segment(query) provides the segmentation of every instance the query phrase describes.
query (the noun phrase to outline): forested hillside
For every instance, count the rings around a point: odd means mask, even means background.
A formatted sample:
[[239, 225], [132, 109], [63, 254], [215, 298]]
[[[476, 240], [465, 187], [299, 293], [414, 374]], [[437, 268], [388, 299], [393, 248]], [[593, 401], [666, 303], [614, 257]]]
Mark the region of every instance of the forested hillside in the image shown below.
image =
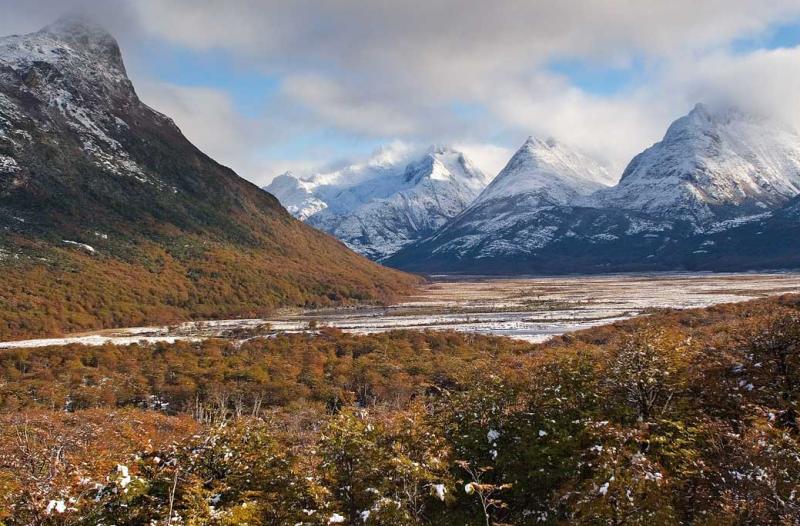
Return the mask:
[[83, 19], [64, 19], [33, 34], [0, 38], [0, 274], [0, 339], [49, 335], [70, 331], [213, 317], [262, 316], [281, 306], [306, 306], [387, 301], [415, 286], [417, 278], [381, 267], [353, 253], [338, 241], [291, 218], [276, 199], [210, 158], [189, 142], [171, 119], [148, 107], [138, 97], [126, 73], [117, 40], [101, 28]]

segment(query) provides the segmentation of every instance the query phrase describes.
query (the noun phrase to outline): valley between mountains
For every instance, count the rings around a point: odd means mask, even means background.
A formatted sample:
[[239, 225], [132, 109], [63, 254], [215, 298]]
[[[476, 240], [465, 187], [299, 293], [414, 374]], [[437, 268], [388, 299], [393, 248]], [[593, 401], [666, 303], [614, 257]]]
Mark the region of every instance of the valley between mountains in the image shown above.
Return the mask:
[[[276, 176], [265, 190], [214, 160], [189, 141], [173, 120], [139, 99], [114, 36], [85, 16], [66, 16], [36, 32], [0, 38], [0, 526], [281, 526], [800, 525], [800, 270], [800, 133], [779, 121], [729, 105], [699, 104], [671, 124], [661, 140], [634, 157], [622, 173], [558, 138], [529, 136], [498, 174], [487, 173], [455, 146], [391, 144], [365, 160]], [[228, 2], [227, 14], [274, 13], [287, 31], [267, 36], [334, 50], [339, 39], [392, 63], [392, 58], [364, 43], [342, 1], [303, 11], [303, 24], [283, 24], [295, 3]], [[188, 2], [169, 34], [194, 33], [213, 2]], [[392, 12], [390, 3], [365, 3], [354, 10], [358, 22]], [[128, 2], [161, 18], [181, 2]], [[461, 15], [494, 11], [460, 4], [445, 10], [455, 29]], [[314, 97], [331, 90], [322, 77], [302, 75]], [[438, 23], [434, 40], [455, 51], [453, 35]], [[446, 4], [435, 2], [417, 5], [420, 23]], [[367, 104], [374, 126], [385, 114], [353, 93], [356, 106]], [[138, 35], [165, 52], [175, 43], [150, 39], [152, 26]], [[336, 70], [336, 60], [305, 62]], [[224, 34], [227, 18], [216, 17], [213, 26]], [[424, 35], [426, 24], [414, 24], [412, 35]], [[195, 69], [181, 53], [178, 68]], [[192, 52], [217, 54], [202, 44]]]

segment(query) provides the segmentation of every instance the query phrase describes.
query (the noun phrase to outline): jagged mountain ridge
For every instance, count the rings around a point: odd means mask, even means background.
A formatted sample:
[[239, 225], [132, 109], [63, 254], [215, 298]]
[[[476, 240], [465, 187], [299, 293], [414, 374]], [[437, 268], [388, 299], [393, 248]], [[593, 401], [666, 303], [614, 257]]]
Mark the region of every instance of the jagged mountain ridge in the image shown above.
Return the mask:
[[409, 153], [409, 148], [401, 143], [382, 147], [364, 162], [350, 164], [304, 176], [298, 176], [291, 172], [287, 172], [276, 177], [264, 190], [276, 196], [291, 214], [299, 219], [304, 220], [330, 205], [340, 212], [350, 210], [376, 196], [385, 197], [396, 191], [397, 183], [396, 173], [403, 168]]
[[281, 305], [306, 305], [359, 300], [385, 300], [413, 286], [415, 278], [380, 267], [347, 250], [341, 243], [291, 218], [276, 199], [207, 157], [189, 142], [171, 120], [141, 102], [127, 76], [117, 41], [105, 30], [84, 18], [66, 18], [36, 33], [0, 38], [0, 261], [6, 277], [0, 285], [0, 337], [52, 334], [67, 330], [166, 321], [196, 317], [252, 316], [266, 313]]
[[407, 156], [393, 154], [392, 150], [383, 150], [366, 163], [354, 165], [329, 173], [322, 173], [303, 179], [286, 174], [275, 179], [265, 190], [274, 193], [290, 212], [314, 226], [332, 234], [358, 252], [378, 261], [389, 256], [407, 244], [431, 234], [466, 207], [486, 185], [488, 179], [464, 154], [447, 147], [433, 147], [420, 158], [407, 163]]
[[701, 104], [671, 125], [663, 140], [632, 159], [618, 185], [582, 195], [563, 193], [559, 185], [549, 181], [531, 197], [523, 185], [508, 184], [496, 203], [486, 198], [491, 186], [469, 207], [432, 236], [407, 247], [386, 261], [390, 266], [424, 272], [458, 272], [495, 274], [597, 272], [652, 270], [735, 270], [800, 266], [800, 215], [796, 197], [800, 188], [800, 135], [782, 125], [729, 108], [713, 111]]
[[553, 139], [541, 140], [531, 137], [519, 149], [505, 167], [472, 204], [427, 240], [425, 246], [435, 247], [436, 252], [454, 252], [459, 259], [482, 258], [496, 253], [509, 255], [534, 251], [548, 242], [552, 230], [548, 227], [543, 227], [537, 218], [543, 210], [574, 204], [609, 183], [610, 177], [606, 169], [588, 156]]

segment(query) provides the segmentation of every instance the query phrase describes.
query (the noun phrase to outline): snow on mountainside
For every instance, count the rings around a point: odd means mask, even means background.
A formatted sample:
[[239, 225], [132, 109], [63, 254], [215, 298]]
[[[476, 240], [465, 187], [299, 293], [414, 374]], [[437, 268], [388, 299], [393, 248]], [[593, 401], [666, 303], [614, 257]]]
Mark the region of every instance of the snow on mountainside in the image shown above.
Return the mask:
[[488, 183], [486, 176], [469, 161], [462, 153], [446, 147], [433, 147], [421, 158], [408, 163], [408, 150], [384, 149], [367, 162], [303, 178], [284, 173], [264, 189], [276, 196], [292, 214], [314, 226], [330, 233], [358, 252], [378, 260], [387, 257], [409, 243], [431, 234], [448, 220], [462, 211]]
[[[20, 75], [28, 75], [23, 90], [57, 110], [68, 126], [80, 136], [84, 150], [88, 152], [97, 167], [121, 175], [126, 175], [157, 186], [163, 186], [153, 174], [147, 174], [130, 156], [114, 135], [129, 126], [108, 108], [122, 109], [138, 104], [133, 88], [127, 77], [118, 45], [111, 35], [91, 21], [77, 17], [65, 17], [35, 33], [20, 36], [16, 35], [0, 38], [0, 81], [11, 83]], [[30, 135], [11, 123], [25, 120], [25, 109], [7, 93], [0, 93], [0, 139], [18, 145], [30, 141]], [[164, 123], [171, 122], [165, 117], [157, 115]]]
[[282, 205], [295, 217], [303, 221], [312, 215], [327, 207], [326, 203], [315, 196], [313, 192], [315, 187], [312, 182], [303, 180], [294, 176], [291, 172], [287, 172], [276, 177], [265, 190], [279, 198]]
[[609, 183], [603, 174], [579, 163], [541, 161], [564, 157], [549, 154], [545, 144], [529, 142], [473, 204], [433, 236], [404, 248], [385, 262], [389, 265], [420, 272], [526, 273], [599, 272], [684, 269], [727, 270], [800, 266], [800, 136], [783, 125], [733, 109], [713, 111], [701, 104], [671, 125], [663, 140], [632, 159], [618, 185], [588, 194], [593, 184]]
[[355, 163], [305, 176], [298, 176], [290, 172], [278, 176], [264, 189], [278, 198], [281, 203], [292, 215], [304, 221], [321, 210], [331, 206], [336, 213], [346, 212], [376, 197], [385, 197], [397, 191], [398, 183], [395, 175], [405, 167], [410, 153], [410, 147], [400, 143], [381, 148], [365, 162]]
[[504, 168], [480, 196], [475, 204], [524, 195], [529, 196], [543, 204], [569, 204], [579, 196], [586, 195], [614, 183], [614, 179], [605, 168], [596, 161], [585, 154], [551, 139], [545, 140], [529, 137]]
[[800, 133], [774, 122], [748, 114], [734, 108], [714, 109], [699, 103], [689, 114], [675, 121], [669, 128], [662, 140], [635, 157], [626, 168], [618, 186], [597, 194], [597, 206], [638, 210], [662, 217], [692, 221], [701, 228], [707, 223], [774, 210], [800, 192]]
[[442, 242], [432, 250], [438, 253], [452, 253], [457, 257], [487, 258], [502, 254], [507, 255], [529, 253], [549, 243], [556, 229], [541, 223], [539, 216], [546, 209], [577, 204], [588, 195], [610, 183], [612, 179], [607, 170], [598, 162], [583, 153], [551, 139], [544, 141], [531, 137], [524, 143], [490, 185], [465, 210], [431, 238], [431, 243]]

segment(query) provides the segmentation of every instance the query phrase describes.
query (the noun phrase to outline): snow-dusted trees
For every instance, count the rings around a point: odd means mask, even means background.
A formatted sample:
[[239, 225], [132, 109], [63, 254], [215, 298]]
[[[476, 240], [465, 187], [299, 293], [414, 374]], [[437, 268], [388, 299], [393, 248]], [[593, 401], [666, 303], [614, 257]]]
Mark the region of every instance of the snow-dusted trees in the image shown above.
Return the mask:
[[308, 526], [434, 525], [645, 524], [797, 524], [800, 513], [800, 440], [795, 417], [798, 398], [799, 303], [787, 299], [693, 311], [670, 312], [579, 333], [537, 347], [472, 335], [402, 332], [369, 336], [350, 336], [324, 329], [318, 335], [251, 340], [238, 347], [220, 342], [114, 348], [19, 351], [0, 358], [0, 525], [175, 524], [213, 526], [290, 524]]
[[690, 360], [690, 349], [686, 342], [681, 339], [682, 334], [651, 326], [645, 326], [626, 338], [621, 344], [611, 349], [609, 358], [604, 370], [604, 389], [612, 398], [608, 400], [613, 403], [613, 397], [617, 397], [627, 402], [638, 422], [647, 422], [651, 417], [663, 415], [669, 408], [677, 391], [685, 381], [684, 370]]
[[319, 445], [321, 481], [332, 494], [332, 508], [340, 507], [338, 513], [347, 519], [348, 524], [410, 525], [426, 523], [431, 507], [441, 507], [454, 489], [449, 470], [449, 450], [442, 438], [438, 436], [426, 421], [423, 409], [418, 407], [415, 411], [386, 414], [372, 414], [366, 411], [345, 411], [331, 420], [322, 433]]
[[[798, 432], [798, 412], [800, 408], [800, 315], [791, 312], [777, 315], [764, 326], [757, 329], [750, 347], [751, 353], [747, 355], [741, 371], [750, 379], [743, 386], [749, 391], [764, 394], [772, 398], [765, 399], [761, 396], [762, 402], [772, 406], [777, 413], [775, 417], [780, 424]], [[766, 384], [772, 385], [774, 389], [764, 390]]]

